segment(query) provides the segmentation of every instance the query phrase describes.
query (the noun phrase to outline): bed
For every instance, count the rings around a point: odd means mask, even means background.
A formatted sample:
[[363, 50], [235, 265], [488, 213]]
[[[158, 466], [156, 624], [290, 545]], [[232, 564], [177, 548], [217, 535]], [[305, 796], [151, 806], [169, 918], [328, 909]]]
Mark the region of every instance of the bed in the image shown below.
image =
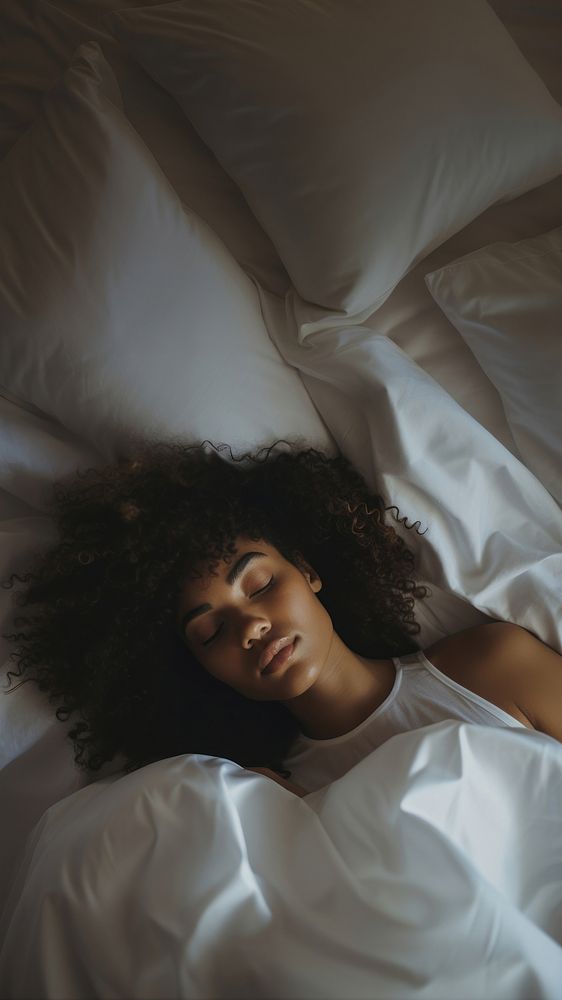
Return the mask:
[[[420, 646], [490, 619], [516, 622], [562, 653], [562, 10], [559, 1], [339, 0], [174, 0], [14, 0], [0, 10], [4, 74], [1, 87], [0, 448], [1, 577], [6, 580], [55, 537], [47, 508], [54, 480], [123, 455], [143, 436], [227, 443], [240, 451], [284, 438], [348, 456], [371, 484], [424, 530], [411, 544], [432, 597], [419, 606]], [[123, 775], [115, 764], [90, 777], [75, 766], [67, 730], [32, 684], [6, 694], [9, 644], [2, 638], [1, 738], [0, 994], [12, 998], [438, 998], [560, 998], [562, 979], [562, 748], [540, 733], [445, 722], [394, 738], [338, 780], [301, 798], [230, 761], [187, 753]], [[1, 632], [9, 631], [14, 613], [9, 589], [0, 591]]]

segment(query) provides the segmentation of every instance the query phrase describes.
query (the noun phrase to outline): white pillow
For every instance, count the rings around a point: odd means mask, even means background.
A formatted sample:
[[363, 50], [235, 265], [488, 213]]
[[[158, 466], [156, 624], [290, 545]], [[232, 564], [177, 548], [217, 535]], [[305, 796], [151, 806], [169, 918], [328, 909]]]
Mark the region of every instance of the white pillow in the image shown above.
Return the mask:
[[182, 0], [174, 3], [113, 12], [105, 21], [151, 75], [174, 95], [197, 130], [238, 184], [277, 249], [299, 294], [311, 302], [363, 318], [380, 304], [414, 263], [498, 200], [512, 198], [562, 173], [562, 112], [484, 0], [461, 4], [445, 0], [376, 0], [318, 0], [314, 2], [265, 0]]
[[562, 227], [540, 236], [512, 244], [498, 243], [474, 252], [426, 276], [426, 283], [434, 299], [459, 332], [500, 394], [510, 428], [524, 461], [562, 506]]
[[0, 378], [9, 390], [54, 416], [112, 460], [140, 436], [221, 440], [236, 446], [253, 447], [277, 437], [299, 437], [329, 448], [330, 438], [296, 372], [285, 363], [268, 336], [255, 287], [207, 225], [184, 208], [147, 149], [122, 113], [119, 89], [98, 45], [93, 42], [81, 46], [61, 85], [46, 96], [43, 112], [0, 165]]
[[[176, 101], [151, 78], [100, 23], [100, 1], [81, 2], [75, 16], [65, 13], [60, 3], [42, 4], [40, 18], [32, 5], [22, 2], [0, 4], [0, 34], [6, 41], [2, 54], [2, 85], [0, 93], [0, 160], [40, 113], [43, 94], [58, 83], [79, 45], [93, 38], [101, 44], [104, 55], [115, 75], [122, 97], [126, 116], [147, 146], [184, 204], [207, 222], [246, 272], [276, 294], [284, 294], [289, 284], [288, 277], [271, 242], [257, 222], [237, 186], [217, 162], [216, 158], [189, 124]], [[103, 0], [103, 10], [124, 7], [123, 0]]]

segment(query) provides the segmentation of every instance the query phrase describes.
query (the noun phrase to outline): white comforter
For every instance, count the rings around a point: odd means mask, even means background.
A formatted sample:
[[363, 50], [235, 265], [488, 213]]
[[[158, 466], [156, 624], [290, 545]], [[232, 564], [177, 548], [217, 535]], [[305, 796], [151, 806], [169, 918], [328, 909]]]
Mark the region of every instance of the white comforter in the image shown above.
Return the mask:
[[49, 809], [30, 839], [1, 930], [0, 979], [2, 994], [13, 998], [67, 997], [312, 998], [406, 997], [447, 998], [560, 998], [562, 982], [562, 747], [552, 739], [528, 731], [502, 730], [448, 722], [393, 738], [333, 784], [300, 800], [268, 779], [216, 758], [180, 756], [148, 766], [127, 777], [109, 779], [80, 790]]

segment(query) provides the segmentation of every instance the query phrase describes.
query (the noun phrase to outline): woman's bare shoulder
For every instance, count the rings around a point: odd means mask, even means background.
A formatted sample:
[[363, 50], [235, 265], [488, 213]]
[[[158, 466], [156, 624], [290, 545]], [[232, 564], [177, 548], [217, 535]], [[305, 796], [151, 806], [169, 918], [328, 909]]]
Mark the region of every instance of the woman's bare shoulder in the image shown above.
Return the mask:
[[509, 622], [495, 621], [472, 627], [443, 638], [424, 651], [428, 659], [439, 669], [453, 661], [463, 667], [474, 665], [475, 660], [481, 661], [492, 657], [497, 663], [497, 658], [502, 654], [511, 655], [534, 638], [527, 630], [520, 626]]
[[504, 622], [491, 622], [456, 633], [439, 641], [425, 651], [426, 658], [439, 670], [451, 679], [501, 708], [530, 728], [535, 727], [526, 708], [526, 689], [532, 678], [532, 672], [528, 668], [533, 654], [542, 644], [526, 630], [520, 626]]
[[503, 622], [494, 622], [457, 633], [438, 642], [425, 651], [425, 655], [434, 666], [453, 680], [507, 711], [526, 726], [547, 734], [562, 742], [562, 656], [523, 627]]
[[504, 622], [495, 622], [461, 632], [441, 640], [425, 651], [427, 657], [442, 673], [509, 712], [526, 725], [549, 735], [562, 742], [562, 656], [523, 627]]

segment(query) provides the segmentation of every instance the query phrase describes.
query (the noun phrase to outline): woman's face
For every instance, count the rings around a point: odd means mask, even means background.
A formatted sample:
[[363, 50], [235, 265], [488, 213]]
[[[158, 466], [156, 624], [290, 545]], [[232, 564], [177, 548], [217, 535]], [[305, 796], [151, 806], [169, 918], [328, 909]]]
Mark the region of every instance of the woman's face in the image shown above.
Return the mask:
[[301, 695], [315, 682], [328, 658], [333, 635], [332, 620], [317, 596], [322, 584], [312, 568], [303, 561], [302, 570], [285, 559], [272, 544], [238, 536], [235, 555], [217, 566], [217, 577], [204, 570], [201, 579], [188, 580], [184, 585], [179, 600], [177, 622], [180, 632], [193, 655], [210, 674], [250, 699], [283, 701]]

